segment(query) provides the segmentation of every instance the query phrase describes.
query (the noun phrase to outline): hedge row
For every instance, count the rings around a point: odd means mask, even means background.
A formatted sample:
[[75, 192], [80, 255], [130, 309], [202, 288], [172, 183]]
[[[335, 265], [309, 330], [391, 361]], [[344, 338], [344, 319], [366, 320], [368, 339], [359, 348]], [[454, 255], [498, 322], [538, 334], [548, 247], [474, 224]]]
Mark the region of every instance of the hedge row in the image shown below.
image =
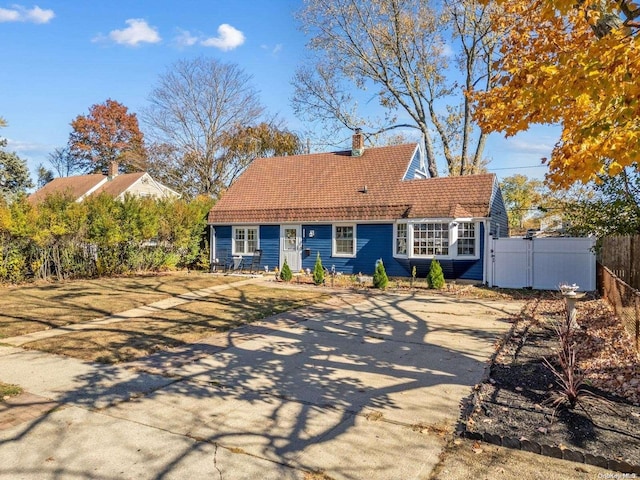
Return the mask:
[[8, 205], [0, 200], [0, 283], [18, 283], [33, 279], [66, 279], [200, 266], [206, 267], [207, 253], [204, 243], [207, 212], [214, 202], [207, 198], [198, 198], [189, 202], [179, 199], [161, 200], [128, 196], [121, 201], [105, 194], [90, 197], [79, 203], [65, 195], [51, 195], [42, 204], [31, 205], [26, 198], [20, 198]]

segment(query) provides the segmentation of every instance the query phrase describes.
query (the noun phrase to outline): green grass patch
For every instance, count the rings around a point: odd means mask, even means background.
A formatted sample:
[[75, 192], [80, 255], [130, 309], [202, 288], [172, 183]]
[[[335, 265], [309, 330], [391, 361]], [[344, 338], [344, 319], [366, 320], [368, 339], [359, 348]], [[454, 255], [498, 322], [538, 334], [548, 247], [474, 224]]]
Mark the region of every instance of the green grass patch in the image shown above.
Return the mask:
[[8, 397], [18, 396], [22, 392], [22, 388], [16, 385], [7, 384], [0, 382], [0, 401], [2, 401]]

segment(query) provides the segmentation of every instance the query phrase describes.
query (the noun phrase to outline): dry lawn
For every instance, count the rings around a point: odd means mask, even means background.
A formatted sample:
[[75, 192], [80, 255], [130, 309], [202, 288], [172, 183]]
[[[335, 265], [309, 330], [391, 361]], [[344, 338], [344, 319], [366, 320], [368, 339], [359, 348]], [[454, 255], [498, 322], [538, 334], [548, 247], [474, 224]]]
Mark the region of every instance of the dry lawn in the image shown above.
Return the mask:
[[312, 290], [272, 288], [250, 285], [232, 288], [204, 298], [190, 302], [168, 310], [160, 311], [155, 315], [133, 319], [107, 325], [97, 325], [93, 328], [79, 332], [66, 334], [35, 342], [27, 343], [24, 347], [53, 353], [66, 355], [86, 360], [108, 363], [127, 361], [146, 356], [157, 351], [165, 350], [198, 340], [211, 335], [282, 312], [318, 302], [329, 297], [322, 289]]
[[10, 287], [0, 287], [0, 339], [91, 320], [151, 303], [172, 296], [225, 283], [239, 281], [240, 277], [222, 276], [199, 273], [173, 272], [164, 274], [93, 279]]

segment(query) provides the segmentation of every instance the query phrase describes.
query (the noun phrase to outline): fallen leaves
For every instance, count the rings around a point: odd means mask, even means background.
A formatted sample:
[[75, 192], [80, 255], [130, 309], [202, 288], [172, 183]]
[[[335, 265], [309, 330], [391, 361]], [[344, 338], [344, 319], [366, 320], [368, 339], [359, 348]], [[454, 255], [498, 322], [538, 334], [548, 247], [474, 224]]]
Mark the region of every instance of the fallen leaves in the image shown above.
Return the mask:
[[[587, 382], [599, 389], [622, 397], [635, 404], [640, 406], [640, 358], [635, 349], [633, 340], [607, 303], [602, 299], [582, 300], [577, 303], [577, 321], [581, 328], [575, 335], [578, 367], [584, 372]], [[556, 322], [565, 315], [564, 300], [559, 299], [537, 299], [528, 303], [523, 310], [532, 321], [552, 323]]]

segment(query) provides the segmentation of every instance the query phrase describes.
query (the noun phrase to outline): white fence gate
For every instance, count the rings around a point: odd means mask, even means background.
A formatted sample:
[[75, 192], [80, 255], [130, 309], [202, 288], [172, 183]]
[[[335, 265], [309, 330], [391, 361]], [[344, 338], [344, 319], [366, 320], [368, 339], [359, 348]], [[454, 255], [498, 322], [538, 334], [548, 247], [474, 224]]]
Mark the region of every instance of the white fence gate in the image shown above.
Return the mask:
[[557, 290], [560, 284], [577, 284], [581, 291], [592, 291], [596, 289], [596, 261], [594, 249], [595, 239], [587, 238], [561, 237], [557, 238], [495, 238], [490, 239], [491, 253], [488, 268], [488, 285], [492, 287], [513, 288], [529, 288], [545, 290]]

